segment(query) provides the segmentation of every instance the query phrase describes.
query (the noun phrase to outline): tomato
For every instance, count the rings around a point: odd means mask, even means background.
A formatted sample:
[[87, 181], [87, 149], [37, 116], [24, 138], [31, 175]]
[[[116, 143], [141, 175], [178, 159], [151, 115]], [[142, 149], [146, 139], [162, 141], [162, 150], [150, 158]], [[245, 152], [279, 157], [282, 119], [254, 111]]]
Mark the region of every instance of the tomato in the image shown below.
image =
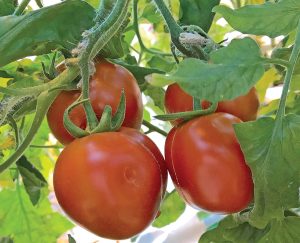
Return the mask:
[[233, 124], [242, 122], [239, 118], [227, 113], [216, 113], [194, 119], [173, 128], [169, 134], [166, 141], [165, 152], [166, 163], [172, 179], [178, 191], [187, 203], [196, 208], [201, 208], [212, 212], [233, 213], [243, 210], [253, 198], [253, 184], [251, 172], [245, 161], [243, 154], [234, 132]]
[[165, 192], [167, 185], [167, 179], [168, 177], [166, 164], [163, 156], [158, 148], [154, 142], [148, 137], [137, 130], [135, 129], [125, 127], [121, 127], [121, 129], [119, 131], [128, 135], [138, 143], [142, 144], [145, 148], [149, 149], [152, 154], [154, 155], [160, 166], [161, 170], [162, 177], [163, 181], [163, 186]]
[[[94, 110], [98, 118], [100, 118], [106, 104], [112, 106], [112, 111], [115, 112], [119, 104], [122, 90], [123, 88], [125, 90], [126, 98], [126, 108], [125, 119], [123, 123], [123, 126], [139, 129], [141, 127], [143, 111], [142, 97], [137, 82], [131, 73], [123, 67], [108, 62], [104, 60], [95, 63], [96, 71], [90, 80], [90, 99]], [[47, 116], [49, 126], [54, 136], [64, 145], [69, 144], [74, 139], [63, 126], [63, 115], [65, 111], [80, 95], [80, 91], [63, 91], [58, 96], [49, 109]], [[70, 119], [78, 126], [82, 128], [86, 128], [86, 117], [82, 104], [70, 112]]]
[[[254, 86], [246, 95], [238, 97], [232, 100], [224, 101], [219, 102], [218, 105], [217, 112], [223, 112], [232, 114], [238, 117], [244, 121], [250, 121], [256, 119], [259, 106], [259, 100]], [[165, 107], [167, 113], [173, 113], [187, 111], [191, 111], [193, 108], [193, 98], [188, 94], [182, 90], [178, 84], [173, 84], [168, 86], [165, 97]], [[205, 109], [209, 107], [209, 102], [205, 101], [201, 103], [203, 108]], [[176, 124], [180, 123], [180, 119], [172, 122], [175, 126]]]
[[165, 191], [166, 178], [167, 174], [166, 167], [163, 167], [164, 161], [162, 156], [152, 141], [137, 131], [129, 130], [125, 128], [118, 132], [108, 132], [91, 135], [74, 141], [65, 147], [59, 157], [54, 170], [54, 190], [59, 203], [68, 216], [80, 225], [100, 236], [111, 239], [124, 239], [129, 238], [139, 233], [152, 223], [156, 216]]

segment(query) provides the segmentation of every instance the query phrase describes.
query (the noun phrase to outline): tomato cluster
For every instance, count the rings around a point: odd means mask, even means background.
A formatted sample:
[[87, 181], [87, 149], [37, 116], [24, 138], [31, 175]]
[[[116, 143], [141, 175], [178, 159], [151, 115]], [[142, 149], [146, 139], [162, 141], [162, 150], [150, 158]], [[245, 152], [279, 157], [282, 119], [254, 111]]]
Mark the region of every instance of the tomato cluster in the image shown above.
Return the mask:
[[[64, 210], [75, 222], [100, 236], [112, 239], [124, 239], [129, 238], [143, 231], [155, 218], [159, 213], [159, 208], [165, 193], [167, 185], [167, 172], [168, 170], [176, 188], [184, 200], [192, 206], [215, 212], [231, 213], [243, 210], [253, 198], [253, 184], [250, 170], [246, 163], [242, 152], [233, 130], [233, 124], [255, 119], [258, 107], [257, 97], [253, 88], [247, 95], [232, 101], [220, 102], [216, 113], [194, 119], [184, 123], [176, 120], [176, 125], [167, 136], [165, 147], [165, 159], [153, 141], [139, 131], [142, 120], [142, 108], [141, 94], [135, 78], [124, 68], [103, 60], [96, 63], [96, 73], [90, 78], [90, 97], [93, 108], [99, 119], [105, 105], [110, 105], [114, 113], [120, 100], [121, 90], [125, 89], [126, 99], [126, 113], [122, 128], [116, 132], [106, 132], [94, 134], [76, 140], [68, 133], [63, 124], [63, 116], [65, 109], [79, 97], [81, 91], [63, 91], [54, 102], [48, 112], [48, 120], [49, 126], [56, 138], [62, 143], [67, 145], [60, 155], [56, 164], [54, 172], [54, 188], [59, 203]], [[166, 94], [165, 104], [167, 112], [176, 112], [192, 110], [192, 97], [182, 91], [178, 85], [174, 84], [168, 87]], [[86, 128], [86, 116], [82, 107], [77, 107], [71, 112], [70, 117], [75, 124], [82, 128]], [[208, 104], [203, 103], [204, 108]]]
[[[233, 129], [233, 124], [256, 119], [259, 106], [259, 100], [254, 87], [245, 95], [232, 100], [219, 102], [216, 113], [206, 116], [194, 119], [186, 123], [181, 124], [182, 120], [178, 119], [172, 122], [175, 126], [167, 136], [165, 151], [165, 156], [168, 169], [174, 184], [181, 196], [187, 203], [196, 208], [200, 208], [215, 212], [232, 213], [240, 211], [246, 207], [253, 198], [253, 183], [250, 169], [247, 165]], [[177, 83], [168, 86], [166, 91], [165, 100], [166, 113], [173, 113], [193, 110], [193, 97], [183, 91]], [[204, 100], [201, 105], [204, 110], [209, 107], [210, 103]]]

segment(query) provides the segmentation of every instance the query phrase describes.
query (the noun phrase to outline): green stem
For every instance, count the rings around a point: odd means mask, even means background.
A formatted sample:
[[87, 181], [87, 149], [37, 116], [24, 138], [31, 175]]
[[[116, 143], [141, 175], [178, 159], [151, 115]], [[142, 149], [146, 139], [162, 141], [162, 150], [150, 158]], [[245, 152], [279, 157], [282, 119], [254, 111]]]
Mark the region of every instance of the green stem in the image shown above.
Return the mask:
[[142, 48], [138, 58], [137, 64], [140, 65], [141, 62], [144, 54], [144, 50]]
[[241, 0], [236, 0], [236, 8], [240, 8], [241, 6]]
[[81, 60], [88, 57], [88, 60], [93, 60], [99, 52], [99, 51], [103, 49], [105, 45], [109, 42], [112, 37], [115, 36], [126, 19], [128, 15], [128, 7], [130, 0], [117, 0], [117, 2], [111, 13], [107, 19], [97, 28], [96, 29], [92, 36], [90, 36], [90, 41], [84, 53], [86, 53], [81, 56]]
[[28, 5], [30, 1], [31, 0], [23, 0], [20, 4], [16, 9], [14, 13], [12, 14], [17, 16], [22, 14], [25, 9]]
[[217, 103], [213, 103], [208, 109], [202, 110], [198, 110], [182, 112], [168, 114], [155, 116], [155, 118], [164, 121], [170, 121], [180, 119], [187, 121], [188, 120], [193, 119], [197, 117], [210, 114], [215, 112], [217, 108]]
[[201, 59], [205, 59], [206, 58], [202, 55], [202, 51], [195, 53], [187, 49], [183, 46], [181, 44], [179, 40], [180, 34], [184, 32], [184, 31], [176, 22], [168, 8], [165, 4], [163, 0], [154, 0], [159, 10], [164, 18], [169, 30], [171, 37], [172, 42], [180, 52], [181, 52], [187, 56], [192, 57], [198, 57], [198, 55]]
[[138, 0], [133, 0], [133, 23], [134, 29], [138, 39], [139, 44], [141, 48], [142, 49], [146, 49], [146, 48], [143, 42], [139, 31], [138, 18]]
[[164, 136], [167, 136], [168, 134], [168, 133], [152, 124], [149, 122], [145, 120], [144, 119], [142, 124], [147, 127], [150, 131], [153, 131], [158, 133]]
[[140, 34], [138, 20], [138, 1], [140, 0], [133, 0], [133, 24], [136, 35], [138, 39], [139, 44], [141, 49], [141, 54], [144, 50], [145, 51], [152, 54], [156, 55], [167, 56], [173, 56], [172, 53], [164, 53], [162, 52], [149, 49], [144, 45], [142, 38]]
[[81, 100], [81, 95], [77, 100], [66, 109], [63, 116], [63, 123], [68, 132], [74, 137], [76, 138], [80, 138], [89, 135], [89, 132], [85, 130], [82, 129], [74, 124], [71, 120], [69, 116], [69, 113], [77, 106], [87, 101], [88, 100]]
[[165, 4], [163, 0], [154, 0], [158, 8], [163, 16], [170, 31], [171, 35], [173, 38], [178, 40], [179, 37], [183, 30], [176, 22], [168, 8]]
[[[88, 36], [88, 44], [80, 56], [80, 62], [82, 81], [82, 99], [89, 99], [89, 76], [90, 78], [89, 66], [90, 62], [118, 31], [126, 19], [128, 11], [128, 7], [130, 0], [118, 0], [113, 9], [106, 20]], [[88, 102], [83, 103], [86, 114], [88, 123], [88, 129], [93, 130], [97, 126], [98, 120], [89, 100]]]
[[101, 0], [100, 3], [99, 7], [98, 8], [98, 12], [97, 16], [95, 20], [97, 23], [97, 21], [101, 21], [105, 19], [109, 14], [109, 13], [113, 7], [114, 3], [114, 1], [108, 0]]
[[81, 66], [81, 74], [83, 83], [82, 84], [82, 97], [84, 100], [88, 100], [88, 101], [83, 103], [83, 104], [87, 119], [87, 129], [89, 130], [93, 130], [97, 125], [98, 121], [97, 117], [89, 100], [89, 79], [90, 75], [89, 70], [89, 62], [82, 62], [80, 66]]
[[30, 129], [27, 135], [23, 141], [13, 154], [6, 161], [0, 165], [0, 173], [1, 173], [8, 168], [20, 158], [28, 147], [36, 134], [51, 104], [54, 100], [58, 94], [58, 92], [54, 92], [50, 95], [46, 94], [48, 93], [43, 93], [39, 96], [36, 111], [35, 117]]
[[35, 0], [36, 3], [39, 8], [43, 8], [43, 5], [41, 0]]
[[128, 47], [133, 50], [135, 52], [140, 55], [140, 52], [133, 47], [131, 46]]
[[[75, 79], [79, 74], [79, 68], [75, 66], [76, 67], [72, 68], [72, 74], [71, 72], [66, 70], [50, 82], [36, 86], [32, 87], [24, 88], [13, 89], [13, 88], [0, 87], [0, 93], [13, 96], [29, 96], [27, 95], [37, 96], [41, 93], [48, 90], [60, 89], [60, 87], [66, 87], [65, 85], [69, 83]], [[70, 80], [68, 76], [72, 75], [75, 78], [67, 83], [62, 84], [62, 80], [66, 79]]]
[[45, 149], [62, 149], [63, 147], [64, 146], [54, 145], [30, 145], [30, 148]]
[[269, 59], [271, 58], [264, 58], [264, 61], [267, 63], [271, 64], [278, 65], [282, 66], [286, 68], [290, 67], [290, 62], [285, 60], [275, 58]]
[[276, 117], [277, 120], [282, 118], [284, 115], [285, 111], [285, 107], [289, 89], [292, 78], [292, 77], [297, 61], [300, 51], [300, 21], [299, 21], [297, 29], [297, 34], [296, 39], [291, 56], [289, 62], [290, 64], [287, 70], [284, 82], [283, 91], [282, 93], [278, 111]]
[[116, 111], [114, 115], [112, 115], [112, 110], [111, 106], [107, 105], [105, 106], [99, 123], [96, 128], [91, 132], [93, 133], [99, 133], [104, 132], [115, 131], [119, 130], [123, 123], [125, 118], [125, 114], [126, 102], [125, 92], [126, 91], [122, 90], [120, 101]]
[[[43, 121], [44, 117], [45, 117], [50, 106], [60, 91], [59, 90], [55, 90], [50, 93], [47, 91], [42, 92], [38, 97], [36, 111], [35, 116], [30, 129], [28, 133], [25, 138], [20, 145], [12, 155], [4, 162], [0, 166], [0, 173], [1, 173], [8, 168], [14, 163], [23, 155], [25, 151], [29, 146], [37, 132]], [[57, 77], [57, 81], [60, 81], [62, 85], [70, 82], [74, 80], [78, 75], [79, 68], [75, 66], [70, 67], [60, 75]]]

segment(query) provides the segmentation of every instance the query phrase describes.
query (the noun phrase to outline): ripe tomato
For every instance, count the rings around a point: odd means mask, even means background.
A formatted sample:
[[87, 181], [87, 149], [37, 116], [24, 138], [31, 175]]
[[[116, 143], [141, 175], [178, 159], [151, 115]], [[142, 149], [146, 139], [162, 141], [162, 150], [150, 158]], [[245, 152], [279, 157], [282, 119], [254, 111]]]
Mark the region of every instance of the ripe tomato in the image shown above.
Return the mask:
[[125, 127], [121, 127], [121, 129], [119, 131], [131, 137], [136, 142], [142, 144], [145, 148], [149, 149], [159, 163], [161, 170], [163, 181], [163, 186], [165, 192], [167, 185], [167, 179], [168, 177], [166, 164], [163, 156], [158, 148], [154, 142], [148, 137], [142, 133], [135, 129]]
[[241, 122], [239, 118], [227, 113], [215, 113], [210, 115], [194, 119], [188, 122], [173, 128], [167, 137], [165, 149], [165, 155], [167, 166], [173, 181], [177, 189], [186, 202], [194, 207], [208, 210], [213, 212], [232, 213], [240, 211], [246, 207], [253, 198], [253, 183], [250, 169], [245, 162], [244, 157], [234, 133], [233, 124]]
[[[222, 101], [218, 103], [218, 107], [216, 112], [223, 112], [232, 114], [238, 117], [243, 121], [250, 121], [256, 119], [259, 106], [259, 100], [254, 86], [246, 95], [235, 98], [234, 100]], [[175, 83], [176, 84], [169, 85], [166, 91], [165, 100], [165, 107], [167, 113], [173, 113], [187, 111], [191, 111], [193, 108], [193, 98], [188, 94], [181, 89], [179, 85]], [[209, 102], [205, 101], [202, 104], [202, 108], [205, 109], [209, 107]], [[172, 122], [172, 124], [177, 125], [181, 120], [177, 120]]]
[[[131, 73], [123, 67], [108, 62], [104, 60], [95, 63], [96, 71], [90, 80], [90, 99], [94, 110], [98, 118], [100, 118], [106, 104], [112, 106], [112, 111], [115, 112], [120, 101], [122, 88], [125, 90], [126, 98], [126, 110], [125, 119], [123, 123], [123, 126], [139, 129], [142, 123], [143, 107], [141, 94], [137, 82]], [[55, 137], [64, 145], [68, 144], [75, 139], [68, 133], [63, 124], [63, 115], [65, 111], [80, 95], [80, 91], [62, 91], [53, 103], [50, 108], [47, 115], [48, 123], [51, 130]], [[86, 117], [82, 104], [70, 112], [70, 119], [78, 126], [82, 128], [86, 128]]]
[[79, 139], [75, 140], [67, 146], [59, 156], [54, 172], [54, 190], [59, 203], [66, 213], [75, 221], [82, 226], [94, 233], [102, 237], [113, 239], [125, 239], [133, 236], [141, 232], [153, 221], [157, 214], [165, 189], [167, 170], [162, 165], [164, 161], [162, 156], [152, 141], [137, 131], [121, 129], [121, 132], [110, 132], [95, 134]]

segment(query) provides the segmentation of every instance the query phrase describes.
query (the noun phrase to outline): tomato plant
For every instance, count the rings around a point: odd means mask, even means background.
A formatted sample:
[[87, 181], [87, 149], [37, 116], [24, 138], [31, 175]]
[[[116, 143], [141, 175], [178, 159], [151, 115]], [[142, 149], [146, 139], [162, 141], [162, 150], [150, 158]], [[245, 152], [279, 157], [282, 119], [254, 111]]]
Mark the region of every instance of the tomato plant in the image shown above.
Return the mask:
[[[80, 0], [58, 1], [0, 0], [0, 233], [0, 241], [19, 243], [68, 241], [73, 243], [82, 238], [77, 231], [68, 231], [78, 225], [104, 237], [121, 239], [136, 236], [130, 240], [139, 243], [150, 238], [154, 241], [215, 243], [228, 242], [237, 243], [300, 242], [299, 192], [300, 150], [300, 86], [298, 81], [300, 73], [300, 2], [293, 0], [152, 0]], [[166, 162], [160, 152], [165, 146]], [[189, 210], [186, 205], [192, 205], [196, 210]], [[167, 170], [173, 179], [168, 181]], [[67, 214], [60, 213], [60, 205]], [[65, 67], [56, 69], [60, 62]], [[51, 184], [54, 172], [54, 190]], [[126, 170], [128, 164], [133, 170]]]
[[250, 168], [246, 165], [244, 157], [234, 133], [233, 125], [242, 121], [235, 116], [225, 113], [216, 113], [207, 116], [194, 119], [172, 130], [167, 137], [165, 150], [166, 162], [174, 183], [185, 201], [196, 208], [200, 208], [214, 212], [229, 213], [238, 212], [246, 208], [253, 197], [253, 185]]
[[[256, 119], [259, 106], [259, 101], [256, 90], [254, 87], [245, 95], [240, 96], [232, 100], [226, 101], [220, 101], [217, 108], [216, 112], [223, 112], [232, 114], [238, 117], [244, 121], [251, 121]], [[173, 84], [168, 86], [165, 97], [165, 108], [167, 113], [173, 113], [187, 111], [191, 111], [193, 108], [193, 97], [188, 94], [182, 90], [178, 84]], [[202, 108], [205, 109], [211, 105], [206, 101], [202, 101]], [[173, 124], [178, 124], [178, 121], [173, 121]]]
[[[68, 145], [60, 155], [56, 164], [54, 174], [54, 187], [57, 198], [64, 211], [72, 218], [81, 225], [98, 235], [106, 238], [115, 239], [125, 239], [133, 236], [145, 229], [153, 220], [157, 214], [160, 203], [164, 194], [166, 181], [166, 170], [162, 165], [162, 156], [154, 144], [138, 132], [125, 129], [120, 132], [95, 134], [77, 140]], [[111, 217], [112, 211], [115, 216]]]
[[[114, 114], [116, 111], [120, 100], [122, 88], [126, 93], [126, 111], [123, 126], [139, 129], [142, 122], [142, 100], [140, 91], [136, 81], [132, 74], [124, 68], [118, 65], [113, 64], [103, 60], [95, 63], [96, 70], [90, 80], [89, 86], [90, 90], [90, 99], [94, 110], [98, 119], [100, 119], [105, 105], [110, 105]], [[80, 95], [81, 91], [62, 91], [54, 101], [47, 114], [48, 123], [51, 130], [55, 137], [63, 144], [68, 144], [74, 139], [64, 127], [63, 120], [63, 114], [68, 107], [77, 100]], [[85, 112], [82, 106], [79, 106], [71, 111], [70, 118], [76, 125], [82, 128], [86, 128], [86, 121]]]

